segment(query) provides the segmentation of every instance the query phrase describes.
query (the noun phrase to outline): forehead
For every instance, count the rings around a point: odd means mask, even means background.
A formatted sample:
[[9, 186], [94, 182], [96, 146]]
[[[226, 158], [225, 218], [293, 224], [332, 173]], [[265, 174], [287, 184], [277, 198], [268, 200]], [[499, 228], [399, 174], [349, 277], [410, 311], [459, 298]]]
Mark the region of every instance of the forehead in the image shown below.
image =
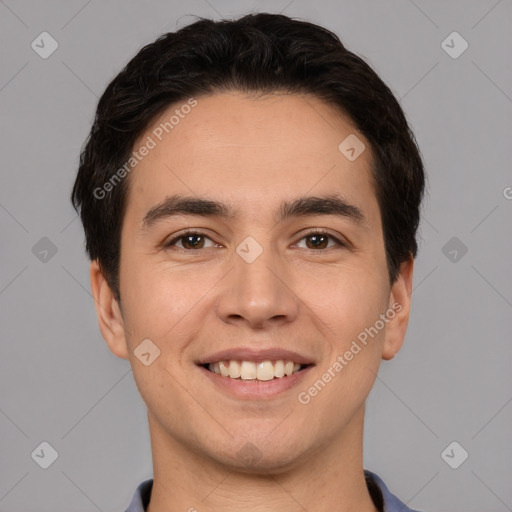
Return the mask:
[[[270, 94], [258, 97], [237, 93], [225, 93], [209, 96], [202, 96], [172, 105], [150, 125], [134, 146], [135, 151], [145, 145], [152, 147], [129, 175], [128, 211], [137, 209], [139, 223], [143, 213], [169, 195], [176, 193], [199, 196], [215, 197], [256, 216], [261, 208], [287, 197], [294, 200], [297, 196], [341, 193], [353, 202], [366, 203], [375, 201], [370, 169], [371, 153], [368, 143], [349, 120], [333, 107], [310, 95]], [[352, 162], [340, 149], [340, 143], [355, 136], [365, 150]], [[363, 204], [361, 209], [372, 208]]]

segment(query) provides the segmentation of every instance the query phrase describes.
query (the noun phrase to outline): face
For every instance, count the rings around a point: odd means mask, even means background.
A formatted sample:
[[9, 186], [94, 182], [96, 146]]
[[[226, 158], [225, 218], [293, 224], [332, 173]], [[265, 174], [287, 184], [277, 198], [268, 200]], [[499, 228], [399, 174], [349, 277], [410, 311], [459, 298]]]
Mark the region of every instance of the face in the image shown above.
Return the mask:
[[[330, 106], [311, 96], [272, 95], [256, 98], [235, 93], [196, 98], [193, 108], [174, 105], [156, 120], [135, 146], [154, 145], [129, 174], [129, 190], [122, 230], [120, 272], [122, 315], [99, 273], [90, 268], [95, 295], [103, 305], [101, 330], [114, 354], [130, 359], [136, 384], [148, 408], [151, 431], [169, 446], [176, 445], [230, 467], [270, 470], [299, 463], [315, 452], [329, 447], [356, 423], [361, 428], [362, 411], [382, 358], [389, 359], [400, 349], [407, 322], [412, 262], [402, 265], [400, 276], [392, 287], [389, 282], [380, 213], [370, 172], [370, 145], [351, 123]], [[347, 158], [337, 146], [352, 133], [366, 146], [356, 160]], [[180, 113], [172, 128], [161, 129], [177, 109]], [[150, 353], [143, 365], [138, 351]], [[112, 303], [112, 317], [104, 315]]]

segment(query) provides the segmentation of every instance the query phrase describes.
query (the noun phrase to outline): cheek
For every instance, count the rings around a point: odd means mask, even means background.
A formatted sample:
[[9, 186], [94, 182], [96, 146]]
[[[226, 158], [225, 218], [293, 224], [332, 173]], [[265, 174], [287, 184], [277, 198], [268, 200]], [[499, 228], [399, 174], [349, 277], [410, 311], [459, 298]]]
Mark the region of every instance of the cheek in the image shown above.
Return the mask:
[[[379, 273], [371, 273], [367, 267], [363, 269], [351, 268], [349, 272], [332, 273], [324, 279], [317, 280], [315, 285], [303, 290], [304, 296], [308, 296], [307, 304], [314, 313], [313, 320], [319, 319], [317, 332], [323, 339], [319, 341], [319, 345], [323, 345], [324, 355], [319, 373], [321, 382], [311, 392], [323, 396], [318, 402], [318, 406], [336, 403], [341, 408], [357, 408], [371, 390], [379, 367], [385, 330], [379, 322], [375, 330], [375, 325], [386, 310], [388, 302], [387, 287], [386, 282]], [[323, 389], [325, 383], [326, 393], [317, 391]], [[340, 422], [344, 417], [344, 413], [340, 412]]]
[[175, 273], [164, 272], [141, 266], [128, 275], [129, 287], [126, 288], [126, 295], [124, 299], [129, 312], [128, 317], [131, 323], [132, 331], [140, 333], [156, 340], [162, 340], [169, 331], [188, 314], [196, 303], [205, 292], [193, 282]]
[[308, 305], [318, 320], [319, 329], [324, 339], [319, 342], [324, 345], [325, 353], [318, 374], [318, 379], [313, 383], [313, 387], [305, 390], [305, 400], [315, 398], [317, 410], [329, 409], [339, 422], [346, 421], [347, 411], [354, 411], [361, 405], [373, 386], [380, 362], [385, 331], [385, 324], [381, 324], [380, 315], [386, 312], [388, 301], [386, 290], [386, 281], [378, 275], [353, 269], [352, 272], [340, 274], [336, 280], [333, 276], [321, 282], [322, 288], [310, 286], [309, 291], [304, 290], [305, 295], [309, 293]]
[[122, 267], [124, 282], [124, 290], [123, 301], [125, 305], [129, 346], [133, 349], [145, 338], [151, 339], [161, 350], [160, 364], [172, 357], [173, 364], [169, 366], [176, 366], [176, 361], [181, 359], [188, 343], [198, 335], [206, 319], [206, 314], [211, 314], [214, 309], [213, 299], [215, 288], [226, 272], [220, 267], [204, 266], [200, 264], [194, 264], [178, 266], [160, 258], [143, 255], [132, 254], [127, 256]]
[[[131, 364], [138, 389], [145, 402], [154, 410], [171, 411], [182, 407], [183, 394], [179, 383], [185, 380], [184, 370], [181, 363], [188, 341], [196, 335], [199, 323], [194, 315], [194, 306], [206, 292], [183, 275], [175, 271], [164, 270], [147, 261], [143, 264], [132, 261], [132, 266], [126, 265], [126, 292], [123, 297], [126, 321], [126, 338], [131, 354]], [[154, 353], [158, 356], [147, 366], [139, 360], [137, 347], [146, 339], [152, 340], [149, 346], [150, 358]], [[165, 397], [165, 402], [160, 403], [161, 397]]]
[[314, 312], [315, 316], [322, 320], [325, 327], [322, 331], [332, 338], [334, 336], [337, 341], [344, 343], [375, 322], [384, 311], [387, 306], [389, 296], [386, 278], [377, 268], [373, 269], [368, 266], [348, 265], [319, 269], [314, 273], [303, 270], [297, 280], [297, 295]]

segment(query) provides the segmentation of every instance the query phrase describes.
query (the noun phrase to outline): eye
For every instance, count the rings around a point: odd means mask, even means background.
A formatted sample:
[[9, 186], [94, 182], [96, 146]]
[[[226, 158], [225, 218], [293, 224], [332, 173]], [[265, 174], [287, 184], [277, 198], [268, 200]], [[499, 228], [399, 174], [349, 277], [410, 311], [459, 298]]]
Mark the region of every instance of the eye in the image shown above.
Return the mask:
[[[188, 252], [198, 250], [219, 246], [210, 238], [203, 233], [198, 231], [187, 231], [176, 236], [163, 244], [163, 248], [167, 249], [171, 247], [175, 247], [179, 250]], [[327, 232], [320, 230], [314, 230], [303, 236], [299, 241], [306, 240], [306, 249], [314, 250], [330, 248], [334, 246], [345, 247], [346, 245], [337, 238]], [[206, 241], [213, 243], [209, 246], [205, 245]], [[334, 241], [334, 245], [329, 245], [329, 241]]]
[[335, 241], [334, 246], [338, 246], [345, 247], [346, 245], [331, 234], [321, 230], [314, 230], [316, 231], [311, 231], [302, 237], [299, 241], [305, 240], [309, 240], [311, 243], [306, 242], [306, 248], [314, 250], [317, 249], [324, 249], [331, 248], [333, 245], [329, 246], [329, 239]]
[[[178, 250], [187, 251], [202, 249], [209, 248], [205, 246], [205, 241], [208, 240], [214, 244], [209, 247], [217, 246], [209, 237], [200, 232], [196, 231], [186, 231], [188, 232], [182, 233], [168, 241], [163, 244], [163, 248], [169, 248], [172, 246], [177, 246]], [[181, 243], [181, 246], [177, 245]]]

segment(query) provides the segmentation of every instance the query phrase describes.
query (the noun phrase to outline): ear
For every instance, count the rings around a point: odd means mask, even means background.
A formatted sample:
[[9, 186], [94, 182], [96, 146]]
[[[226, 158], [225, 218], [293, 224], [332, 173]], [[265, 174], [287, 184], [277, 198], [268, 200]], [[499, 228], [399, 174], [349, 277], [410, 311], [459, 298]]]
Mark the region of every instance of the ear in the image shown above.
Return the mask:
[[90, 268], [90, 276], [91, 288], [94, 299], [101, 333], [112, 353], [120, 358], [128, 359], [128, 351], [125, 336], [124, 322], [121, 311], [112, 291], [101, 270], [97, 260], [92, 260]]
[[[412, 254], [410, 254], [409, 259], [401, 263], [399, 270], [399, 274], [391, 289], [388, 313], [389, 322], [387, 324], [385, 334], [385, 338], [382, 355], [383, 360], [390, 360], [398, 353], [403, 343], [409, 319], [412, 290], [412, 284], [414, 261]], [[393, 317], [391, 311], [395, 313]]]

